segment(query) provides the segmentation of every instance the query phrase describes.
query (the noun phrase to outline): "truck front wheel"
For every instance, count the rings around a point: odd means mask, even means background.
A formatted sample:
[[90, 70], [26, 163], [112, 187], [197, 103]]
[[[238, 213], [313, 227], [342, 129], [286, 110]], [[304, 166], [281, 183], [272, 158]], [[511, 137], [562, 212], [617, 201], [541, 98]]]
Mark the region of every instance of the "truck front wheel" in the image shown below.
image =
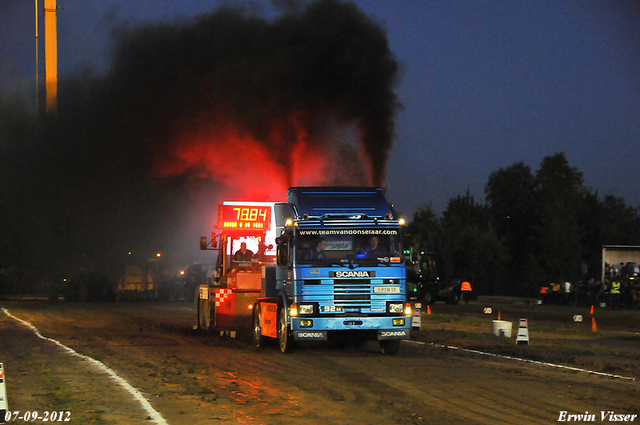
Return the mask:
[[253, 342], [256, 348], [260, 348], [264, 346], [265, 340], [263, 336], [261, 331], [262, 317], [261, 308], [259, 303], [257, 303], [254, 308], [253, 321]]
[[286, 321], [286, 314], [285, 307], [282, 307], [278, 314], [278, 322], [277, 333], [280, 350], [284, 353], [290, 352], [294, 350], [294, 342], [291, 337]]

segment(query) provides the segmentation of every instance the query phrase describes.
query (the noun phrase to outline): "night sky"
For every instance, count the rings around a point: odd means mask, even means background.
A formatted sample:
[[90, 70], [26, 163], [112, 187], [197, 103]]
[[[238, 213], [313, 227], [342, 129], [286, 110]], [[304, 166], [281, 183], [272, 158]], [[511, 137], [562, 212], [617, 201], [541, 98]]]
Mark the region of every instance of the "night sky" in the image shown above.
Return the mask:
[[[359, 106], [353, 96], [369, 93], [366, 87], [354, 88], [351, 95], [323, 96], [312, 91], [299, 103], [318, 105], [319, 114], [328, 111], [346, 121], [354, 117], [367, 116], [370, 122], [378, 123], [381, 132], [389, 131], [388, 160], [371, 158], [380, 174], [336, 163], [359, 184], [365, 175], [388, 188], [388, 198], [409, 218], [419, 206], [431, 203], [436, 212], [442, 212], [451, 198], [469, 191], [479, 203], [484, 201], [484, 187], [491, 172], [523, 160], [535, 173], [543, 157], [564, 151], [570, 165], [584, 173], [585, 185], [603, 196], [610, 193], [624, 198], [628, 205], [640, 206], [638, 180], [640, 165], [640, 3], [633, 1], [411, 1], [359, 0], [354, 4], [387, 35], [389, 52], [399, 65], [396, 73], [389, 69], [390, 93], [383, 86], [371, 96], [377, 107]], [[173, 23], [216, 11], [221, 6], [237, 2], [205, 1], [138, 1], [58, 0], [59, 78], [80, 80], [87, 75], [112, 75], [114, 35], [136, 28], [141, 23]], [[35, 78], [34, 2], [0, 0], [0, 91], [5, 97], [12, 93], [22, 93], [33, 103]], [[180, 147], [168, 144], [162, 155], [181, 155], [182, 163], [172, 162], [163, 169], [171, 176], [201, 166], [200, 174], [211, 177], [211, 171], [199, 164], [189, 163]], [[283, 12], [269, 2], [239, 2], [255, 16], [272, 21]], [[336, 146], [333, 151], [353, 154], [348, 144]], [[306, 128], [320, 129], [322, 124], [310, 119]], [[189, 227], [196, 234], [208, 230], [192, 223]], [[252, 122], [254, 135], [265, 131], [259, 124]], [[317, 141], [331, 136], [318, 130]], [[317, 182], [297, 176], [296, 183]], [[384, 66], [386, 62], [371, 62], [371, 66]], [[336, 176], [330, 183], [345, 183]], [[391, 129], [384, 123], [391, 116]], [[45, 75], [41, 57], [41, 79]], [[402, 106], [394, 110], [394, 99]], [[293, 96], [276, 99], [284, 102]], [[279, 1], [290, 6], [296, 2]], [[365, 130], [375, 132], [375, 125]]]

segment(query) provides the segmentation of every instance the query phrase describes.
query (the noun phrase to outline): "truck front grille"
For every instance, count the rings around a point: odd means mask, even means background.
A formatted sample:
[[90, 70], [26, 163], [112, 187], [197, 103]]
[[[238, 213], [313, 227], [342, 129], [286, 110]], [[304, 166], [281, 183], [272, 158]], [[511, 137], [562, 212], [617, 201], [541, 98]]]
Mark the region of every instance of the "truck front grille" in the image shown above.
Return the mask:
[[368, 279], [336, 279], [334, 281], [333, 288], [334, 302], [336, 306], [341, 306], [345, 308], [353, 307], [362, 308], [370, 308], [371, 304], [371, 281]]

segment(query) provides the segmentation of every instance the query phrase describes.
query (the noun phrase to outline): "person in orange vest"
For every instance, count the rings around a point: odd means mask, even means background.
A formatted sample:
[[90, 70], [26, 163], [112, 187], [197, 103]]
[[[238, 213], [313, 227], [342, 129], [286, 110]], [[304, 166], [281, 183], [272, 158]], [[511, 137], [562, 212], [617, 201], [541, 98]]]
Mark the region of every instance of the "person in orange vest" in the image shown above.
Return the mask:
[[466, 280], [462, 282], [461, 287], [461, 292], [464, 302], [468, 304], [469, 300], [471, 296], [472, 288], [470, 282]]

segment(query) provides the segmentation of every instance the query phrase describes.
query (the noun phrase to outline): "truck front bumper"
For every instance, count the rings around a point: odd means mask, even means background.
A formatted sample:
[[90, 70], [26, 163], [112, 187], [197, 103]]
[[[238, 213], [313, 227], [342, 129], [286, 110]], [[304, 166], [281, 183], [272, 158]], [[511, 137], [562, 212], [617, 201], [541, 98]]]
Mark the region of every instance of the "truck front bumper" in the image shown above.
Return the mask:
[[377, 317], [296, 317], [291, 319], [291, 328], [293, 332], [294, 339], [299, 340], [326, 340], [328, 336], [328, 332], [339, 331], [345, 331], [366, 332], [372, 334], [376, 334], [378, 340], [395, 339], [407, 339], [410, 337], [411, 321], [411, 317], [401, 316], [381, 316]]

